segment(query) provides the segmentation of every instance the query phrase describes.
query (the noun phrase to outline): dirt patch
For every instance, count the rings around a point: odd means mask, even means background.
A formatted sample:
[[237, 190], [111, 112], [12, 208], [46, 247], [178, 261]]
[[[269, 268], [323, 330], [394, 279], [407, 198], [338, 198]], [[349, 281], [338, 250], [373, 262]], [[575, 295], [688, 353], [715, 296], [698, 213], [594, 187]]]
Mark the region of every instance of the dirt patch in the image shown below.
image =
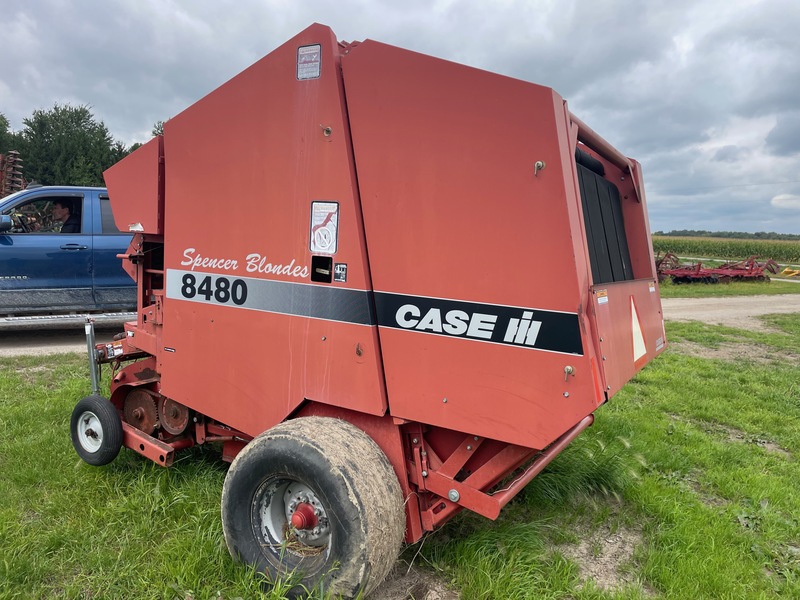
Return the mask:
[[685, 321], [696, 320], [711, 324], [725, 325], [729, 327], [767, 332], [777, 331], [767, 326], [758, 316], [767, 314], [800, 312], [800, 294], [785, 294], [787, 295], [698, 298], [663, 298], [662, 303], [665, 318], [669, 320]]
[[694, 478], [690, 477], [685, 480], [685, 485], [699, 498], [701, 502], [707, 506], [715, 508], [722, 508], [728, 505], [728, 501], [720, 497], [708, 493], [700, 482]]
[[[641, 585], [632, 566], [634, 549], [643, 543], [643, 535], [641, 531], [622, 527], [613, 528], [606, 524], [595, 530], [579, 532], [580, 542], [576, 545], [558, 547], [564, 556], [577, 564], [581, 581], [585, 583], [591, 579], [599, 588], [609, 591], [617, 591], [627, 586]], [[652, 591], [642, 587], [643, 591], [648, 595], [654, 595]]]
[[684, 341], [670, 342], [670, 348], [679, 353], [701, 358], [722, 360], [733, 362], [746, 362], [764, 365], [779, 362], [785, 365], [800, 366], [800, 355], [784, 352], [776, 351], [766, 346], [742, 342], [733, 343], [729, 342], [724, 342], [713, 348], [707, 347], [694, 342]]
[[676, 483], [680, 488], [693, 494], [705, 505], [714, 508], [721, 508], [727, 505], [728, 501], [709, 492], [706, 485], [702, 482], [702, 473], [696, 470], [694, 470], [687, 474], [672, 472], [664, 475], [665, 478]]
[[404, 560], [398, 560], [384, 582], [369, 595], [369, 600], [460, 600], [460, 594], [448, 587], [447, 583], [441, 575], [415, 566], [409, 566]]
[[48, 363], [48, 364], [15, 368], [14, 372], [19, 375], [22, 379], [28, 383], [46, 378], [46, 376], [54, 371], [54, 366]]
[[791, 458], [791, 453], [770, 440], [761, 438], [729, 426], [716, 423], [707, 423], [703, 422], [702, 425], [706, 431], [725, 436], [729, 441], [742, 443], [753, 444], [763, 448], [769, 452], [783, 456], [785, 458]]
[[25, 524], [32, 523], [40, 521], [42, 517], [40, 513], [32, 510], [25, 510], [21, 516], [20, 521]]
[[673, 414], [669, 414], [671, 419], [685, 423], [697, 428], [709, 434], [724, 438], [728, 442], [752, 444], [763, 448], [769, 452], [773, 453], [788, 459], [792, 459], [792, 454], [775, 442], [724, 424], [713, 422], [687, 419], [679, 415]]
[[777, 584], [783, 586], [788, 579], [796, 577], [800, 572], [800, 547], [790, 544], [781, 544], [774, 548], [761, 548], [759, 549], [770, 563], [764, 566], [764, 574], [769, 579], [774, 579]]
[[38, 373], [49, 372], [53, 370], [51, 366], [47, 365], [36, 365], [34, 366], [24, 367], [15, 369], [15, 373]]

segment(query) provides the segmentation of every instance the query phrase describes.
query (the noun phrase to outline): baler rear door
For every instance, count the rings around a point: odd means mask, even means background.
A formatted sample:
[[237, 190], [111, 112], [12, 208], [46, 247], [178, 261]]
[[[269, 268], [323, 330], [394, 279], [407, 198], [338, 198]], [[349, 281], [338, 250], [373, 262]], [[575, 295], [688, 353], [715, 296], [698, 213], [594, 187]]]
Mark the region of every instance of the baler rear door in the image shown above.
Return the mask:
[[665, 335], [658, 289], [654, 280], [636, 280], [592, 286], [593, 309], [600, 347], [601, 361], [606, 383], [606, 391], [609, 399], [645, 365], [665, 348]]

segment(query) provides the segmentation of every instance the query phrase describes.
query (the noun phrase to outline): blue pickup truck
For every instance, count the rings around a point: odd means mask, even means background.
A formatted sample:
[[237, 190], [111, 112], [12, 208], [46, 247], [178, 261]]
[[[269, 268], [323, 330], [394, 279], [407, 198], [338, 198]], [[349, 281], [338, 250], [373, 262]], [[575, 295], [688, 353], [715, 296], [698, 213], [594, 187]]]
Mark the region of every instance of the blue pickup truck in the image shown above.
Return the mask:
[[48, 187], [38, 186], [21, 191], [0, 199], [0, 315], [23, 315], [101, 312], [132, 310], [136, 308], [136, 287], [132, 279], [123, 269], [116, 255], [127, 250], [131, 237], [130, 233], [119, 231], [114, 221], [106, 188], [82, 187]]

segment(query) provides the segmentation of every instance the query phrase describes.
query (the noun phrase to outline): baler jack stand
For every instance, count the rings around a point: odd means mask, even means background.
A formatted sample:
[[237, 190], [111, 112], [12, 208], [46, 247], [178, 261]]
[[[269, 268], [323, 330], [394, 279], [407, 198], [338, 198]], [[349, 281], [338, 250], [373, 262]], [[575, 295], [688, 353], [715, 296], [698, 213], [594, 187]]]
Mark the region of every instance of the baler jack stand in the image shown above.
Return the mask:
[[94, 318], [86, 317], [85, 331], [87, 342], [87, 347], [92, 388], [92, 395], [100, 395], [99, 382], [100, 377], [99, 370], [99, 366], [97, 352], [95, 345]]

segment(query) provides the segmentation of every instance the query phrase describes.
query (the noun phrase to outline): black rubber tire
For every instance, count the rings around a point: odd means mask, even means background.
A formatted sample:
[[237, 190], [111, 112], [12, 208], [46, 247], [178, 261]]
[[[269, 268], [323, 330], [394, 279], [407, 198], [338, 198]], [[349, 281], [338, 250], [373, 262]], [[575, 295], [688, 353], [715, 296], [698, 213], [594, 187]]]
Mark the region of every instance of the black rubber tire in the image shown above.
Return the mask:
[[[351, 424], [336, 418], [307, 417], [282, 423], [252, 440], [234, 459], [224, 482], [221, 506], [223, 528], [226, 544], [232, 556], [266, 574], [270, 581], [291, 580], [295, 585], [289, 595], [293, 597], [321, 588], [333, 597], [353, 597], [361, 593], [367, 595], [385, 578], [397, 559], [405, 531], [405, 514], [401, 489], [393, 468], [384, 454], [368, 435]], [[317, 555], [305, 553], [313, 548], [287, 532], [286, 507], [283, 492], [295, 484], [309, 488], [324, 509], [323, 529], [328, 532], [325, 545]], [[282, 521], [281, 540], [274, 534]], [[267, 528], [265, 519], [269, 520], [272, 528]]]
[[113, 461], [118, 454], [122, 445], [123, 435], [122, 425], [118, 412], [108, 399], [98, 395], [91, 395], [79, 400], [72, 413], [70, 427], [72, 443], [75, 450], [82, 460], [93, 466], [103, 466]]

